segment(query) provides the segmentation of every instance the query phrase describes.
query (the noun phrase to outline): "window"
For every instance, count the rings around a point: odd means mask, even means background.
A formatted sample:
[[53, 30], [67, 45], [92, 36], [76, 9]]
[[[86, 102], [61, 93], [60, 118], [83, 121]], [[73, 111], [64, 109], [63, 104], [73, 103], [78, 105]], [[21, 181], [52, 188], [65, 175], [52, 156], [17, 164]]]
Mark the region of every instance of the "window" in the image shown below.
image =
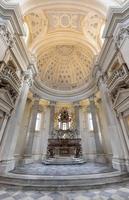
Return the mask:
[[37, 116], [36, 120], [35, 131], [40, 131], [41, 123], [41, 117], [42, 117], [41, 113], [38, 113]]
[[93, 125], [92, 114], [91, 113], [88, 113], [88, 122], [89, 130], [91, 131], [95, 130], [93, 129]]
[[67, 130], [67, 124], [65, 123], [63, 123], [63, 130]]

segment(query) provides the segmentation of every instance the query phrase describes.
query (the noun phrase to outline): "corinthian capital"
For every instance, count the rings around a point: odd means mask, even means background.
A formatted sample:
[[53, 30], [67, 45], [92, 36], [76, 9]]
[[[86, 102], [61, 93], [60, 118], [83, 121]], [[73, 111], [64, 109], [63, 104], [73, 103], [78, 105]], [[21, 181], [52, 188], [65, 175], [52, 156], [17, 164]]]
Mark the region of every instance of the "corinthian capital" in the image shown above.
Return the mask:
[[116, 43], [117, 47], [120, 47], [126, 36], [129, 36], [129, 26], [121, 28], [119, 32], [116, 37]]
[[8, 30], [6, 26], [2, 24], [0, 24], [0, 35], [4, 40], [6, 42], [7, 46], [12, 47], [15, 41], [15, 39], [12, 35]]
[[29, 87], [32, 87], [33, 83], [33, 74], [31, 70], [32, 69], [29, 69], [23, 73], [24, 78], [24, 82], [25, 81], [28, 83]]

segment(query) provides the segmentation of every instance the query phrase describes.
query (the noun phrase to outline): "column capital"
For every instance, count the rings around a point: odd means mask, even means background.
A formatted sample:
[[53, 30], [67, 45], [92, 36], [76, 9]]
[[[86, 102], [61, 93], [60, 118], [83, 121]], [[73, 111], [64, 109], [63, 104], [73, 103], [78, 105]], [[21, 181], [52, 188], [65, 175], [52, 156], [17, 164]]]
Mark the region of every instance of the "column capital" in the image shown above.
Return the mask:
[[122, 27], [118, 33], [115, 40], [117, 48], [119, 49], [121, 45], [125, 38], [125, 37], [129, 36], [129, 26], [125, 27]]
[[95, 95], [94, 94], [88, 98], [89, 100], [89, 102], [95, 102]]
[[33, 95], [33, 99], [36, 100], [40, 100], [40, 96], [38, 94], [34, 93]]
[[31, 69], [29, 67], [29, 69], [23, 72], [23, 80], [30, 86], [28, 87], [32, 87], [33, 83], [33, 74]]
[[76, 107], [79, 107], [80, 106], [80, 102], [79, 101], [75, 101], [74, 103], [73, 101], [73, 105]]
[[50, 101], [49, 106], [52, 107], [50, 106], [55, 106], [56, 104], [56, 102], [54, 101]]
[[12, 48], [15, 41], [15, 39], [13, 35], [9, 32], [5, 24], [0, 24], [0, 36], [2, 36], [8, 47]]

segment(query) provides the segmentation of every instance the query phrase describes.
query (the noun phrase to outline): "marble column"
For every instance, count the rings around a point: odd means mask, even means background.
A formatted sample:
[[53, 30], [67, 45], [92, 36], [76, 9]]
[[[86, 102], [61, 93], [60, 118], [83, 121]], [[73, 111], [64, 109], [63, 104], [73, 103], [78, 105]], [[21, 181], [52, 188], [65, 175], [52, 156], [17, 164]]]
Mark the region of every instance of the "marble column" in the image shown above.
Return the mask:
[[82, 148], [82, 155], [85, 161], [86, 159], [87, 161], [87, 141], [88, 143], [87, 138], [87, 132], [88, 132], [86, 120], [87, 113], [86, 111], [86, 107], [81, 106], [79, 110], [79, 119], [80, 123], [79, 121], [80, 125], [80, 133]]
[[97, 114], [99, 122], [101, 134], [102, 146], [102, 147], [104, 151], [104, 155], [108, 163], [111, 163], [112, 157], [112, 151], [110, 139], [110, 135], [109, 135], [107, 123], [106, 124], [105, 112], [102, 105], [102, 101], [103, 100], [99, 99], [97, 101]]
[[92, 116], [93, 128], [94, 135], [96, 148], [96, 153], [98, 154], [102, 154], [103, 152], [102, 145], [100, 141], [99, 130], [97, 120], [97, 116], [96, 107], [94, 99], [94, 96], [91, 96], [89, 99], [89, 104], [90, 102], [89, 109], [90, 111]]
[[51, 138], [53, 130], [54, 130], [54, 122], [55, 108], [56, 102], [51, 101], [49, 106], [50, 108], [50, 122], [49, 135], [50, 139]]
[[6, 162], [2, 162], [2, 163], [0, 166], [0, 171], [7, 171], [13, 169], [15, 165], [16, 159], [14, 156], [14, 154], [17, 142], [20, 132], [20, 127], [24, 110], [26, 103], [27, 98], [29, 90], [29, 88], [32, 82], [31, 81], [31, 77], [27, 75], [25, 75], [25, 80], [24, 78], [22, 89], [17, 101], [17, 104], [15, 110], [12, 115], [11, 115], [5, 130], [5, 132], [1, 142], [0, 153], [0, 160]]
[[35, 130], [37, 115], [39, 108], [39, 104], [40, 100], [39, 96], [35, 94], [33, 97], [34, 97], [34, 102], [32, 106], [32, 109], [30, 123], [28, 132], [29, 132], [27, 140], [27, 144], [25, 150], [25, 156], [30, 157], [32, 157], [33, 141], [34, 143]]
[[109, 96], [107, 87], [106, 86], [105, 81], [102, 76], [101, 78], [100, 76], [99, 81], [99, 87], [101, 95], [102, 101], [102, 105], [105, 112], [106, 121], [107, 123], [108, 131], [110, 135], [110, 140], [112, 148], [113, 157], [112, 159], [112, 163], [113, 167], [119, 170], [126, 170], [125, 161], [125, 157], [126, 157], [128, 153], [127, 148], [125, 144], [125, 143], [122, 130], [119, 123], [117, 118], [112, 108], [111, 100]]
[[128, 126], [126, 121], [123, 115], [123, 113], [120, 113], [119, 116], [119, 120], [123, 131], [124, 137], [125, 141], [124, 139], [125, 144], [124, 144], [126, 148], [127, 146], [128, 152], [127, 150], [125, 155], [126, 161], [125, 162], [128, 170], [129, 172], [129, 138], [127, 130], [128, 130]]
[[47, 152], [48, 140], [49, 136], [50, 122], [50, 107], [48, 106], [44, 106], [44, 110], [43, 121], [42, 125], [43, 124], [41, 132], [42, 132], [41, 135], [41, 148], [42, 160], [45, 160], [47, 156]]
[[75, 118], [76, 124], [77, 134], [79, 138], [80, 135], [80, 125], [79, 114], [80, 106], [79, 102], [74, 102]]
[[0, 130], [0, 142], [1, 142], [5, 128], [7, 124], [7, 122], [9, 118], [9, 114], [5, 113], [4, 119], [2, 125], [1, 129]]

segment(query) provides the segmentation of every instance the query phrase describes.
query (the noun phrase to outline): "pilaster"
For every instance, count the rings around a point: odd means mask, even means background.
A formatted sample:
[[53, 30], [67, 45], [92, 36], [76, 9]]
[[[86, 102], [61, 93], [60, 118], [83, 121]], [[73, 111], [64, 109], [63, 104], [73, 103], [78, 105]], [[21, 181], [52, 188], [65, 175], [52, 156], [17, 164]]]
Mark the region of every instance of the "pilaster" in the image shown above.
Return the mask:
[[50, 122], [49, 135], [50, 139], [51, 138], [53, 130], [54, 130], [54, 122], [55, 108], [56, 102], [52, 101], [51, 101], [49, 105], [50, 109]]
[[31, 159], [32, 155], [33, 143], [34, 142], [35, 130], [37, 115], [39, 108], [40, 97], [38, 95], [34, 94], [33, 96], [34, 100], [32, 107], [32, 109], [30, 121], [29, 130], [28, 129], [29, 135], [27, 139], [27, 144], [25, 150], [25, 157], [30, 157]]
[[105, 115], [107, 123], [108, 129], [110, 136], [110, 140], [112, 148], [113, 157], [112, 160], [112, 164], [115, 169], [122, 170], [120, 171], [126, 170], [125, 160], [125, 156], [127, 152], [127, 149], [124, 143], [123, 133], [119, 123], [117, 117], [116, 117], [112, 107], [111, 101], [106, 84], [104, 78], [105, 77], [100, 77], [99, 80], [99, 88], [101, 93], [102, 103], [103, 108], [105, 112]]
[[80, 111], [79, 113], [80, 109], [80, 106], [81, 108], [79, 101], [75, 102], [74, 102], [73, 106], [74, 104], [75, 116], [76, 126], [78, 137], [80, 136], [80, 126], [79, 115]]

